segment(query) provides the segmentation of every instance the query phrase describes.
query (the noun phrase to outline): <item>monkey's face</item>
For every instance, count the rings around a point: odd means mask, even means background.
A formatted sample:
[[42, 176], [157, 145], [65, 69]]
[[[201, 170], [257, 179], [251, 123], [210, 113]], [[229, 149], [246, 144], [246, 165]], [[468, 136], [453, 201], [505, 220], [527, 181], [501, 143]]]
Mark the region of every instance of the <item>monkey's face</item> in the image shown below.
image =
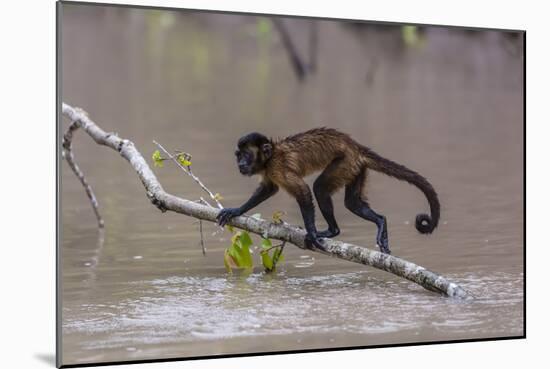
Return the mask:
[[272, 143], [264, 136], [258, 133], [251, 133], [240, 138], [235, 153], [238, 166], [240, 173], [244, 175], [251, 176], [255, 174], [258, 174], [265, 169], [266, 162], [271, 158], [273, 151]]
[[256, 173], [258, 169], [257, 166], [257, 151], [247, 146], [242, 148], [238, 148], [235, 152], [237, 162], [240, 173], [244, 175], [250, 176]]
[[237, 162], [240, 173], [247, 176], [251, 176], [259, 173], [265, 169], [265, 165], [267, 160], [271, 157], [271, 151], [272, 149], [271, 144], [265, 144], [260, 148], [254, 145], [247, 145], [243, 147], [238, 148], [235, 152]]

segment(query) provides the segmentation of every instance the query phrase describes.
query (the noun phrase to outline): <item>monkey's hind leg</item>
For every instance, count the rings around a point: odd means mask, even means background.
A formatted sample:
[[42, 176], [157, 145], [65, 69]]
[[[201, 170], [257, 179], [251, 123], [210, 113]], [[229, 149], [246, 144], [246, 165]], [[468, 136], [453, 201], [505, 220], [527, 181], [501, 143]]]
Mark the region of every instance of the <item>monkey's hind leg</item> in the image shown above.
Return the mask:
[[344, 178], [341, 177], [339, 171], [343, 170], [343, 158], [337, 158], [328, 165], [315, 181], [313, 185], [314, 194], [320, 209], [320, 210], [328, 225], [328, 229], [318, 233], [318, 237], [332, 238], [340, 234], [340, 230], [337, 224], [334, 214], [333, 203], [331, 197], [335, 191], [344, 185]]
[[348, 210], [364, 219], [372, 222], [377, 225], [377, 235], [376, 240], [379, 247], [383, 253], [390, 254], [388, 239], [386, 217], [377, 213], [369, 207], [369, 204], [362, 198], [362, 191], [366, 178], [366, 167], [352, 182], [345, 186], [345, 205]]

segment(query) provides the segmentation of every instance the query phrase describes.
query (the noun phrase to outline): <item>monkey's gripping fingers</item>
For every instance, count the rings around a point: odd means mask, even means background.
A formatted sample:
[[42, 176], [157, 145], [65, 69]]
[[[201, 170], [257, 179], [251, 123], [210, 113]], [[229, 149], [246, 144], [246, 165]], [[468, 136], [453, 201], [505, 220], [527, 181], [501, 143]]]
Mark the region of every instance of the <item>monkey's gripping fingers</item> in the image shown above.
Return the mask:
[[218, 223], [220, 226], [224, 226], [233, 218], [242, 214], [239, 208], [223, 208], [219, 213], [216, 218]]

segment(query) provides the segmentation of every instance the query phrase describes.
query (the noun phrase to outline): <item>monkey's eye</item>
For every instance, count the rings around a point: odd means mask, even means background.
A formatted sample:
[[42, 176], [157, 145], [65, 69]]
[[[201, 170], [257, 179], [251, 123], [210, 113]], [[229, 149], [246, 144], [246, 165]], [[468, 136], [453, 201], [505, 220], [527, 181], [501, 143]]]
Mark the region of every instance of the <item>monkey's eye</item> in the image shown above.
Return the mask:
[[237, 150], [234, 152], [234, 155], [238, 157], [240, 152]]

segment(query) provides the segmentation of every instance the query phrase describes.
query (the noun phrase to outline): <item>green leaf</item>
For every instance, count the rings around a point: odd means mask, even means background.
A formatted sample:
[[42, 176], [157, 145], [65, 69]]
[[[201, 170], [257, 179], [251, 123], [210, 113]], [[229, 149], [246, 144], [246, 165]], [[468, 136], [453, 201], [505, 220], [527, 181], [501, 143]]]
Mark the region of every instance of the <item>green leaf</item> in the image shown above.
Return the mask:
[[278, 263], [283, 261], [284, 260], [284, 256], [282, 255], [283, 249], [284, 248], [280, 247], [275, 249], [273, 255], [272, 259], [275, 266]]
[[261, 244], [262, 248], [267, 249], [271, 247], [272, 247], [272, 243], [270, 239], [267, 239], [263, 238]]
[[259, 18], [257, 21], [257, 30], [258, 36], [263, 37], [269, 37], [271, 33], [271, 23], [269, 19], [265, 18]]
[[189, 166], [193, 163], [185, 159], [180, 159], [182, 160], [177, 160], [184, 166]]
[[243, 231], [239, 231], [234, 234], [231, 239], [232, 245], [227, 249], [228, 255], [232, 258], [235, 263], [236, 267], [241, 268], [249, 268], [253, 267], [253, 263], [252, 256], [250, 251], [250, 247], [252, 244], [252, 240], [247, 232]]
[[401, 30], [402, 32], [402, 38], [404, 42], [407, 46], [412, 47], [422, 46], [424, 40], [417, 26], [407, 25], [406, 26], [402, 26]]
[[268, 252], [261, 252], [261, 257], [262, 263], [267, 272], [269, 272], [273, 270], [273, 261]]
[[246, 231], [241, 231], [241, 235], [240, 239], [243, 246], [247, 247], [247, 248], [252, 245], [253, 242], [248, 232]]
[[160, 167], [162, 168], [164, 163], [162, 162], [165, 160], [161, 155], [159, 150], [157, 150], [153, 153], [152, 157], [154, 164], [155, 167]]
[[252, 267], [253, 265], [253, 261], [252, 256], [250, 250], [250, 246], [252, 246], [253, 242], [248, 232], [244, 231], [241, 231], [241, 235], [240, 239], [241, 245], [241, 255], [243, 259], [244, 267]]
[[272, 241], [269, 239], [263, 239], [261, 243], [262, 251], [260, 252], [262, 263], [264, 267], [266, 272], [271, 272], [275, 270], [276, 266], [279, 262], [283, 261], [283, 257], [282, 253], [283, 251], [283, 247], [277, 247], [273, 248]]
[[189, 166], [192, 164], [190, 160], [189, 161], [189, 156], [185, 154], [182, 153], [177, 155], [177, 160], [181, 165], [185, 166]]
[[226, 227], [225, 225], [226, 229], [232, 233], [236, 232], [235, 231], [234, 227], [230, 225], [226, 225]]
[[231, 259], [230, 254], [229, 256], [229, 251], [227, 248], [224, 253], [224, 265], [228, 273], [232, 274]]
[[283, 261], [283, 254], [282, 256], [283, 249], [282, 245], [277, 247], [273, 247], [271, 239], [263, 239], [261, 243], [262, 251], [260, 252], [262, 263], [264, 267], [266, 272], [271, 272], [275, 270], [278, 263]]

